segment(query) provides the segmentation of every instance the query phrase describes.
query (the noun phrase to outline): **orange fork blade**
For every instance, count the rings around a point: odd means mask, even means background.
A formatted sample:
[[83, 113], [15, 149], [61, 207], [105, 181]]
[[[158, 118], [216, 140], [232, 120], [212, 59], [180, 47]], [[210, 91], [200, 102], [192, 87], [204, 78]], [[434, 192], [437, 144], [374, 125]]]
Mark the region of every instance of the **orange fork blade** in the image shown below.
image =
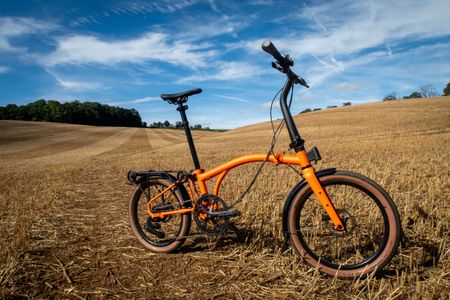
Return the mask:
[[334, 225], [336, 230], [344, 232], [345, 228], [334, 206], [325, 190], [322, 186], [314, 171], [314, 168], [310, 164], [305, 151], [304, 150], [297, 153], [301, 163], [302, 169], [302, 174], [314, 193], [324, 209], [330, 218]]

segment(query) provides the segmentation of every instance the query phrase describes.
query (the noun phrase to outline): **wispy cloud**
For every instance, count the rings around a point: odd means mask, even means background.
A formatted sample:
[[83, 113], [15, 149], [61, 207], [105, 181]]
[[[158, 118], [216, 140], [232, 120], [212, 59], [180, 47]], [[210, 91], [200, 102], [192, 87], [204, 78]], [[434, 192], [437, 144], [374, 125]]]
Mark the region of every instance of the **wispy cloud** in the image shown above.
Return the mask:
[[358, 84], [350, 82], [343, 82], [334, 85], [333, 88], [337, 90], [350, 91], [354, 91], [359, 89], [360, 87]]
[[247, 103], [251, 102], [250, 100], [239, 97], [232, 96], [226, 95], [211, 94], [211, 96], [217, 97], [225, 99], [227, 99], [239, 102]]
[[176, 41], [170, 41], [166, 34], [150, 32], [136, 39], [122, 40], [102, 40], [95, 36], [79, 35], [63, 38], [58, 41], [58, 45], [55, 51], [41, 58], [40, 62], [47, 67], [52, 66], [70, 64], [99, 64], [108, 65], [122, 63], [142, 63], [148, 61], [160, 61], [176, 65], [180, 65], [195, 69], [206, 65], [205, 59], [213, 55], [213, 51], [199, 49], [197, 45]]
[[273, 105], [272, 102], [273, 101], [263, 102], [265, 103], [261, 104], [261, 108], [266, 109], [270, 109], [271, 107], [272, 106], [272, 108], [276, 109], [280, 109], [281, 108], [280, 105], [279, 101], [274, 100]]
[[396, 1], [381, 1], [371, 2], [346, 0], [348, 1], [334, 1], [316, 6], [307, 6], [298, 17], [302, 19], [308, 19], [315, 23], [320, 19], [321, 28], [319, 32], [307, 34], [295, 39], [280, 39], [280, 45], [284, 48], [292, 49], [291, 52], [297, 56], [310, 55], [328, 55], [332, 50], [335, 54], [342, 55], [356, 53], [362, 50], [383, 45], [388, 42], [395, 42], [401, 39], [420, 39], [441, 36], [450, 35], [450, 26], [448, 26], [448, 11], [450, 11], [450, 2], [437, 0], [417, 1], [413, 4], [409, 1], [404, 0]]
[[11, 52], [24, 51], [25, 49], [12, 45], [11, 39], [26, 35], [29, 35], [43, 32], [47, 32], [55, 29], [58, 27], [54, 24], [49, 22], [45, 22], [31, 18], [0, 17], [0, 51]]
[[126, 2], [117, 4], [98, 13], [75, 18], [69, 22], [70, 26], [75, 27], [93, 23], [100, 24], [104, 18], [108, 18], [113, 16], [134, 15], [144, 15], [155, 12], [162, 13], [173, 13], [187, 8], [199, 2], [199, 0], [165, 0], [154, 2], [144, 1], [126, 1]]
[[59, 86], [69, 90], [94, 90], [102, 87], [103, 86], [99, 83], [93, 82], [89, 82], [77, 80], [72, 80], [64, 79], [58, 74], [52, 71], [47, 69], [46, 72], [53, 76], [56, 81], [58, 82]]
[[222, 13], [218, 7], [214, 0], [208, 0], [208, 2], [211, 8], [214, 12], [222, 14]]
[[198, 19], [194, 21], [183, 20], [183, 25], [190, 29], [186, 31], [172, 33], [175, 38], [182, 40], [190, 41], [201, 40], [219, 36], [224, 35], [238, 37], [238, 32], [242, 30], [248, 26], [246, 22], [234, 20], [229, 20], [213, 18], [210, 20], [206, 20], [206, 16], [200, 23]]
[[144, 98], [140, 98], [128, 101], [130, 103], [141, 103], [157, 101], [161, 100], [161, 98], [159, 97], [142, 97]]
[[9, 67], [0, 65], [0, 74], [2, 74], [6, 73], [10, 71], [10, 68]]
[[217, 69], [211, 73], [206, 73], [204, 72], [183, 78], [178, 81], [180, 83], [194, 82], [215, 81], [229, 81], [247, 79], [260, 75], [264, 71], [261, 67], [244, 62], [231, 61], [229, 62], [217, 62], [216, 64], [218, 65]]
[[268, 6], [273, 5], [274, 1], [272, 0], [251, 0], [247, 2], [251, 5], [260, 6]]
[[61, 86], [67, 89], [76, 90], [90, 90], [97, 89], [101, 87], [101, 84], [88, 82], [76, 81], [68, 80], [64, 80], [60, 78], [56, 78], [56, 79]]

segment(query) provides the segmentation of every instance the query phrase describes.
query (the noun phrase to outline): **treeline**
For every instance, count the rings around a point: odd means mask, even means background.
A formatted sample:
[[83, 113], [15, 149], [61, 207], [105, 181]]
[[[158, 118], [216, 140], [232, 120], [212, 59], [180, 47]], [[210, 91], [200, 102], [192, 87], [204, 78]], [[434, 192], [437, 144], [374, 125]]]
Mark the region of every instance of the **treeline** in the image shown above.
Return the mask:
[[[298, 114], [302, 114], [310, 112], [323, 110], [321, 109], [323, 108], [317, 108], [309, 109], [311, 108], [307, 108], [305, 109]], [[337, 108], [339, 106], [335, 105], [331, 105], [327, 106], [327, 109]], [[345, 102], [341, 105], [344, 106], [349, 106], [353, 103], [349, 102]]]
[[[397, 97], [397, 93], [396, 92], [392, 92], [384, 97], [382, 101], [389, 101], [403, 99], [423, 98], [427, 98], [437, 96], [439, 95], [436, 91], [435, 87], [431, 84], [427, 84], [425, 85], [421, 85], [417, 91], [414, 91], [409, 95], [401, 97]], [[450, 94], [450, 82], [444, 87], [442, 96], [449, 96]]]
[[90, 125], [105, 126], [146, 127], [145, 122], [143, 123], [139, 114], [135, 109], [127, 109], [94, 102], [83, 102], [77, 101], [61, 103], [53, 100], [46, 101], [42, 99], [25, 105], [18, 106], [14, 104], [10, 104], [4, 107], [0, 107], [0, 119], [9, 120], [43, 121]]
[[[171, 123], [167, 120], [163, 121], [165, 122], [154, 122], [148, 125], [150, 126], [147, 127], [152, 128], [158, 128], [175, 129], [179, 129], [183, 128], [182, 122], [177, 122], [174, 124]], [[190, 126], [190, 129], [195, 130], [212, 130], [208, 127], [201, 127], [203, 126], [199, 124], [195, 124], [197, 125]]]

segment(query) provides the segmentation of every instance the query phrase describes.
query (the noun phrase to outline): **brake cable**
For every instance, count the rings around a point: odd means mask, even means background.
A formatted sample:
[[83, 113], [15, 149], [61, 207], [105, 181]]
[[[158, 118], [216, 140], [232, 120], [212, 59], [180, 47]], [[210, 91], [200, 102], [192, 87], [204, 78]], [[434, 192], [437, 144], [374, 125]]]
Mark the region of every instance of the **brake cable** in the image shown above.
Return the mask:
[[[243, 201], [242, 200], [247, 194], [253, 186], [261, 172], [265, 164], [268, 160], [271, 154], [275, 156], [273, 150], [281, 133], [281, 130], [284, 126], [285, 122], [284, 117], [276, 129], [275, 128], [273, 118], [273, 105], [276, 98], [280, 93], [283, 89], [282, 87], [275, 95], [271, 101], [270, 110], [270, 117], [271, 125], [273, 133], [272, 138], [271, 145], [264, 160], [260, 165], [253, 178], [246, 190], [242, 193], [238, 199], [230, 204], [228, 208], [232, 208], [236, 203]], [[288, 106], [289, 110], [293, 101], [294, 86], [293, 84], [290, 91], [291, 94]], [[302, 176], [300, 172], [290, 165], [287, 165], [298, 174]]]

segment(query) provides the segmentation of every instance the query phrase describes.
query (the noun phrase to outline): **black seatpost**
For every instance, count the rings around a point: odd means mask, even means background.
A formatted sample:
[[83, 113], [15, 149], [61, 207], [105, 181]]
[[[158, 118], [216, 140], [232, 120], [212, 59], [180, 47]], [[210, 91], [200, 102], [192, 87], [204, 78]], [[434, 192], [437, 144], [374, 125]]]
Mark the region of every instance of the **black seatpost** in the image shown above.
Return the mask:
[[187, 119], [185, 111], [188, 109], [188, 106], [183, 104], [179, 102], [178, 105], [177, 111], [179, 111], [181, 116], [182, 122], [182, 124], [184, 128], [186, 136], [188, 142], [192, 157], [194, 163], [195, 169], [200, 169], [200, 165], [195, 147], [190, 129], [188, 120]]

